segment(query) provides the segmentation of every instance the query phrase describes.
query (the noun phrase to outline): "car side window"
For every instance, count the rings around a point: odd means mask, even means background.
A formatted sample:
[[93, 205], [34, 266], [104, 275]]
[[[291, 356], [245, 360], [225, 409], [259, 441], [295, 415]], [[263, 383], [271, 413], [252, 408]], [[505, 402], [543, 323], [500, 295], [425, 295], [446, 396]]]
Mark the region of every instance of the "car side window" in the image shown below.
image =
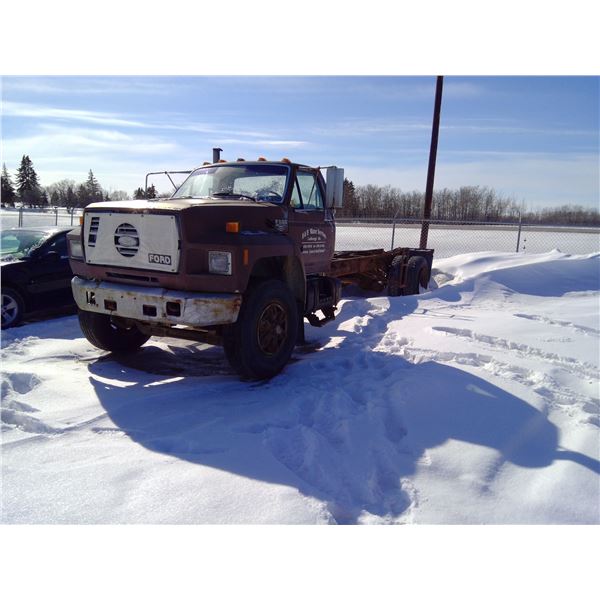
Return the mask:
[[58, 253], [62, 257], [66, 257], [68, 254], [66, 234], [61, 234], [50, 243], [46, 248], [44, 254], [48, 253], [53, 251]]
[[305, 172], [299, 171], [297, 175], [297, 179], [301, 194], [303, 208], [311, 210], [324, 210], [323, 200], [318, 182], [316, 176], [311, 172]]

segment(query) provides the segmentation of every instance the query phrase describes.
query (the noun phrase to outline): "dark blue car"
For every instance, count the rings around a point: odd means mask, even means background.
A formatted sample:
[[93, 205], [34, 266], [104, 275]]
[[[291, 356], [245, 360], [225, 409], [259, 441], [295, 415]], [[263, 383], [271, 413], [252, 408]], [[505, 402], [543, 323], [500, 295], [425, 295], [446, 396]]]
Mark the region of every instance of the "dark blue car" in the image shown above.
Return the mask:
[[8, 229], [1, 231], [1, 327], [4, 329], [18, 324], [26, 313], [31, 311], [70, 305], [74, 304], [70, 284], [73, 275], [69, 265], [66, 235], [72, 228], [33, 227]]

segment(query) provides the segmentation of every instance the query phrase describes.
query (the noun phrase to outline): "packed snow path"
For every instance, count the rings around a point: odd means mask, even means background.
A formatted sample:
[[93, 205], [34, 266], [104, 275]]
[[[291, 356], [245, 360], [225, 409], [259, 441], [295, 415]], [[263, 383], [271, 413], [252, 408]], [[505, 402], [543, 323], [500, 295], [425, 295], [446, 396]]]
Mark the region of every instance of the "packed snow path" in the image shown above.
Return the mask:
[[600, 421], [598, 412], [599, 276], [600, 255], [573, 257], [555, 252], [534, 256], [482, 253], [436, 261], [434, 289], [417, 297], [349, 297], [342, 302], [338, 319], [320, 330], [307, 327], [308, 346], [297, 350], [293, 361], [281, 375], [266, 383], [240, 382], [230, 371], [221, 349], [164, 339], [151, 341], [137, 354], [122, 360], [93, 348], [82, 336], [75, 316], [3, 331], [2, 430], [2, 523], [600, 523]]

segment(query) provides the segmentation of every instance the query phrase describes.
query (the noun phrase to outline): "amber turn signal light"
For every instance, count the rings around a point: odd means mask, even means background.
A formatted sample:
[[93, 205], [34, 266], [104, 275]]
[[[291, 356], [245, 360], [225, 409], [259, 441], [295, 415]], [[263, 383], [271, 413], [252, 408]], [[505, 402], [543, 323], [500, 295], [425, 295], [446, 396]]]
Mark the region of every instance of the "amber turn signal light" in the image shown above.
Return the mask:
[[83, 226], [84, 221], [84, 217], [82, 216], [79, 217], [79, 222], [80, 226]]
[[240, 229], [240, 223], [238, 222], [227, 222], [226, 225], [226, 232], [229, 233], [239, 233]]

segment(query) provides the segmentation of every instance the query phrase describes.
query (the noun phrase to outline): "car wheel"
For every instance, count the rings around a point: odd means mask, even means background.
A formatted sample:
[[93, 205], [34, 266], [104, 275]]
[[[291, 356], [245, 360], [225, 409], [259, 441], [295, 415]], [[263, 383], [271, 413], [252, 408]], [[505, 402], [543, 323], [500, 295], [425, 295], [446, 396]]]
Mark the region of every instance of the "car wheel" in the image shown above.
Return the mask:
[[1, 290], [1, 328], [4, 329], [17, 325], [22, 320], [25, 308], [25, 303], [23, 298], [19, 292], [12, 288], [6, 287]]

